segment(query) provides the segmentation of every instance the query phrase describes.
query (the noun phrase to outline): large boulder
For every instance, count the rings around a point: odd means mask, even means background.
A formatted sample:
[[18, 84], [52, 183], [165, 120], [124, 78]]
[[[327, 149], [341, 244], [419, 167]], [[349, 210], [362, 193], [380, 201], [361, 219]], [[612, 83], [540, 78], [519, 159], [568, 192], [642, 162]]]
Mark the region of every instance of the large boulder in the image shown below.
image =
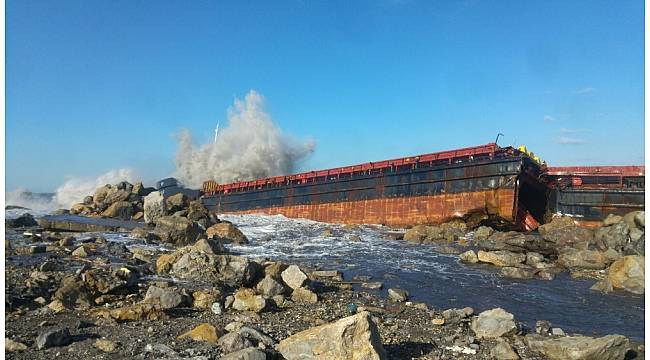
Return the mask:
[[487, 310], [482, 312], [472, 320], [471, 327], [478, 339], [485, 338], [496, 338], [514, 333], [517, 329], [516, 325], [514, 321], [514, 316], [501, 308], [494, 308], [496, 309]]
[[169, 271], [169, 267], [174, 275], [179, 278], [189, 280], [204, 281], [222, 283], [234, 286], [242, 286], [253, 285], [258, 278], [261, 272], [261, 267], [258, 263], [251, 261], [244, 257], [225, 255], [214, 255], [201, 252], [191, 251], [182, 254], [170, 267], [159, 266], [157, 261], [157, 269]]
[[263, 311], [266, 306], [266, 301], [262, 295], [256, 295], [255, 291], [251, 289], [247, 288], [243, 288], [234, 293], [234, 301], [231, 306], [236, 310], [243, 311], [248, 311], [259, 312]]
[[209, 220], [210, 216], [209, 210], [198, 200], [194, 200], [189, 203], [188, 207], [188, 211], [187, 218], [194, 221], [199, 221], [204, 219]]
[[197, 241], [203, 233], [203, 231], [198, 225], [198, 224], [186, 218], [171, 216], [164, 216], [156, 219], [155, 221], [156, 227], [155, 232], [163, 241], [175, 244], [176, 245], [184, 245], [191, 244]]
[[365, 359], [371, 360], [387, 359], [386, 353], [381, 343], [381, 339], [376, 326], [368, 312], [364, 311], [352, 316], [341, 319], [335, 322], [308, 329], [293, 335], [283, 340], [278, 344], [277, 349], [285, 359], [290, 360], [326, 359], [330, 360]]
[[546, 231], [542, 238], [554, 244], [557, 248], [570, 247], [584, 250], [588, 248], [589, 244], [593, 242], [594, 236], [593, 231], [589, 229], [577, 226], [566, 226]]
[[481, 226], [474, 230], [474, 240], [476, 241], [485, 240], [489, 238], [493, 233], [494, 235], [494, 229], [488, 226]]
[[146, 223], [153, 223], [157, 219], [166, 215], [165, 207], [164, 198], [161, 192], [157, 191], [153, 191], [144, 198], [144, 218]]
[[607, 265], [608, 261], [606, 256], [602, 252], [595, 250], [581, 250], [570, 248], [565, 248], [560, 251], [558, 259], [559, 264], [567, 268], [601, 269], [604, 269]]
[[5, 225], [10, 228], [24, 227], [37, 226], [38, 224], [37, 222], [31, 214], [27, 213], [26, 213], [14, 219], [6, 219]]
[[504, 266], [511, 267], [516, 266], [525, 262], [526, 260], [526, 255], [524, 254], [516, 253], [508, 251], [485, 251], [479, 250], [477, 256], [479, 262], [489, 263], [498, 266]]
[[629, 340], [623, 336], [619, 335], [609, 335], [598, 338], [594, 338], [583, 336], [571, 336], [555, 338], [550, 338], [535, 334], [530, 334], [525, 337], [525, 341], [532, 351], [539, 353], [549, 360], [622, 360], [629, 348]]
[[643, 230], [644, 226], [640, 225], [640, 223], [635, 220], [639, 217], [644, 217], [644, 211], [633, 211], [624, 215], [622, 219], [628, 226], [629, 230], [635, 229], [639, 229]]
[[560, 229], [576, 227], [576, 224], [572, 217], [564, 216], [559, 216], [561, 217], [556, 217], [551, 220], [551, 222], [545, 224], [538, 227], [538, 232], [545, 238], [546, 234]]
[[645, 288], [645, 257], [632, 255], [623, 257], [617, 260], [609, 267], [607, 277], [605, 280], [609, 282], [614, 289], [622, 289], [637, 294], [644, 294]]
[[106, 196], [102, 202], [105, 206], [109, 206], [114, 203], [119, 202], [126, 201], [130, 198], [131, 192], [123, 189], [118, 190], [110, 193]]
[[179, 193], [172, 195], [165, 199], [166, 208], [168, 213], [172, 213], [183, 210], [187, 207], [187, 203], [188, 201], [186, 196], [182, 193]]
[[150, 303], [159, 305], [163, 309], [169, 309], [177, 307], [182, 305], [187, 302], [188, 297], [182, 294], [179, 290], [171, 288], [162, 288], [155, 286], [150, 286], [147, 292], [143, 301], [145, 303]]
[[217, 239], [225, 243], [246, 244], [248, 243], [248, 239], [246, 237], [236, 226], [231, 223], [227, 222], [221, 222], [210, 227], [206, 230], [206, 234], [209, 239]]
[[623, 249], [629, 241], [629, 233], [630, 231], [628, 225], [622, 220], [610, 226], [604, 226], [599, 228], [595, 231], [594, 238], [596, 244], [601, 250], [612, 249], [619, 251]]
[[257, 291], [264, 296], [268, 298], [278, 295], [284, 294], [286, 290], [284, 286], [270, 275], [266, 275], [264, 279], [259, 282], [256, 286]]
[[293, 289], [297, 289], [303, 286], [306, 282], [308, 278], [306, 274], [296, 265], [291, 265], [284, 270], [281, 275], [282, 279], [289, 287]]
[[104, 217], [112, 218], [116, 218], [124, 220], [130, 220], [134, 214], [134, 210], [133, 206], [130, 202], [124, 201], [118, 201], [113, 203], [105, 210], [100, 214]]
[[102, 204], [103, 204], [105, 199], [110, 195], [118, 191], [118, 189], [109, 184], [106, 185], [97, 189], [96, 190], [93, 196], [93, 202], [96, 207], [98, 207]]
[[477, 240], [477, 245], [480, 249], [489, 251], [502, 250], [521, 253], [531, 251], [537, 252], [543, 254], [554, 254], [556, 250], [554, 245], [538, 235], [530, 234], [525, 234], [513, 231], [507, 232], [496, 232], [486, 239]]

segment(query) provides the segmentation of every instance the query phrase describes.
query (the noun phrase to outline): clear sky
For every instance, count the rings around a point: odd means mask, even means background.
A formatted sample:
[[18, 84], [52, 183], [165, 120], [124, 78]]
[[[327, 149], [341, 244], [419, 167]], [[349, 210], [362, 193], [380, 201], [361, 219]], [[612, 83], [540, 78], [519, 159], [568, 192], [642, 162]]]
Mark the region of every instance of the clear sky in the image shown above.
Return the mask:
[[644, 162], [643, 1], [411, 1], [407, 0], [363, 1], [66, 1], [6, 0], [6, 182], [8, 191], [20, 186], [37, 191], [52, 191], [69, 176], [91, 176], [122, 167], [132, 167], [149, 180], [171, 174], [176, 144], [172, 135], [187, 127], [203, 141], [212, 137], [216, 122], [226, 120], [226, 109], [253, 88], [266, 98], [269, 113], [285, 133], [318, 141], [315, 153], [304, 165], [305, 169], [328, 167], [487, 143], [503, 132], [502, 144], [525, 144], [552, 165], [595, 164], [639, 164]]

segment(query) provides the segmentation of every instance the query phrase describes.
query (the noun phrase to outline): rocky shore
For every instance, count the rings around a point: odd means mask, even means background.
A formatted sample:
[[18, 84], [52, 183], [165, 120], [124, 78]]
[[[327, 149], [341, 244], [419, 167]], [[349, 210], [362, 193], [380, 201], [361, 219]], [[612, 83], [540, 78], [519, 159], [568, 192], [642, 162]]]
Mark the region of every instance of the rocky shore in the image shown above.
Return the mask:
[[[123, 183], [101, 189], [72, 211], [94, 216], [144, 221], [149, 225], [109, 239], [99, 233], [66, 233], [43, 230], [29, 215], [7, 222], [5, 245], [6, 345], [7, 357], [18, 359], [84, 358], [201, 359], [563, 359], [605, 359], [644, 358], [644, 346], [619, 335], [596, 337], [569, 334], [540, 318], [534, 329], [524, 327], [507, 309], [496, 308], [477, 313], [471, 308], [433, 309], [423, 303], [411, 301], [407, 290], [390, 288], [386, 297], [352, 288], [353, 279], [346, 279], [339, 271], [267, 260], [256, 261], [230, 252], [222, 244], [245, 244], [248, 240], [237, 227], [214, 217], [199, 203], [179, 194], [165, 198], [153, 191], [137, 190], [142, 187]], [[502, 267], [504, 276], [551, 278], [558, 272], [567, 269], [578, 276], [591, 276], [599, 280], [595, 288], [606, 291], [644, 292], [642, 277], [644, 225], [643, 215], [638, 213], [619, 219], [608, 219], [600, 229], [583, 231], [563, 218], [554, 220], [536, 235], [495, 231], [486, 227], [470, 229], [465, 222], [456, 221], [437, 227], [418, 226], [402, 235], [405, 241], [435, 243], [441, 251], [458, 253], [462, 262], [483, 262]]]

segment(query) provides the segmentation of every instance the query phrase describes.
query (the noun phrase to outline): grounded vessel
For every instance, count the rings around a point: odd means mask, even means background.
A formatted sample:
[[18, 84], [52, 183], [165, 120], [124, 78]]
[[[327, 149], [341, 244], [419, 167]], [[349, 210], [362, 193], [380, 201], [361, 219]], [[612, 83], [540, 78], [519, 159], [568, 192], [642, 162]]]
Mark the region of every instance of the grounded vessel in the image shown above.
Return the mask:
[[439, 223], [455, 218], [476, 215], [500, 224], [530, 231], [542, 223], [547, 209], [548, 188], [541, 178], [546, 166], [524, 148], [500, 147], [495, 142], [484, 145], [323, 170], [221, 185], [207, 180], [203, 185], [202, 203], [209, 209], [217, 213], [241, 214], [246, 213], [282, 214], [288, 217], [304, 218], [333, 223], [356, 224], [382, 224], [394, 226]]

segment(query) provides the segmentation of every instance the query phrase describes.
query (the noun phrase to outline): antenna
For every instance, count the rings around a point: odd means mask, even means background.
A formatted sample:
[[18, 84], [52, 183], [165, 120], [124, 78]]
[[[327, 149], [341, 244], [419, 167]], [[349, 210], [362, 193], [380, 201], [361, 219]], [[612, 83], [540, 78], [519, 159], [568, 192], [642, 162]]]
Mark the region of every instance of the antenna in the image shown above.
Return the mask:
[[498, 144], [498, 141], [500, 136], [504, 136], [504, 134], [500, 133], [499, 132], [496, 138], [495, 143]]
[[216, 127], [215, 130], [214, 141], [216, 144], [217, 136], [218, 138], [219, 128], [219, 122], [218, 122]]

